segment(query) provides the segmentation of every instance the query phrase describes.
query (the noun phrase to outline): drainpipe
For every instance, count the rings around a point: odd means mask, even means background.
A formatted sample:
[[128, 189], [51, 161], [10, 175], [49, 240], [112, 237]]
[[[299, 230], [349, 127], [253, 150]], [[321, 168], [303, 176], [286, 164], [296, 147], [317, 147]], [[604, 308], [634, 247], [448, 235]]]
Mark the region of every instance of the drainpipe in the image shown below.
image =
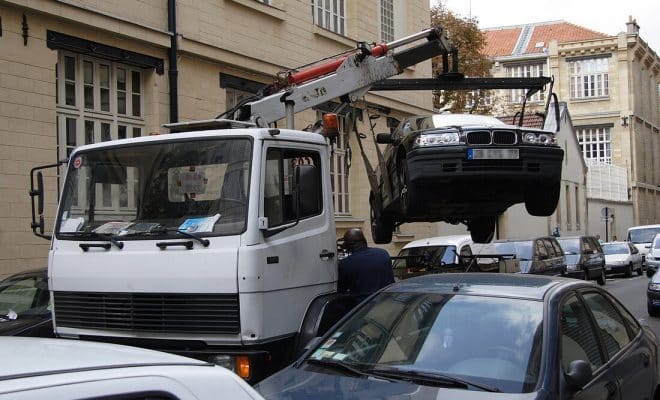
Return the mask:
[[178, 49], [176, 23], [176, 0], [168, 0], [168, 30], [171, 35], [171, 43], [169, 51], [169, 71], [168, 71], [170, 91], [170, 123], [174, 123], [178, 122], [178, 76], [177, 57]]

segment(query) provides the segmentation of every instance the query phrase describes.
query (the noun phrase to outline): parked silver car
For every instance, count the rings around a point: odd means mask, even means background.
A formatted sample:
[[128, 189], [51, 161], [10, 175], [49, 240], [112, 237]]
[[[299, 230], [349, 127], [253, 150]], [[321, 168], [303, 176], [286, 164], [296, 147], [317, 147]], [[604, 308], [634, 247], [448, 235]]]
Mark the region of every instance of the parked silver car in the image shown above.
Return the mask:
[[15, 337], [0, 337], [0, 348], [4, 349], [0, 362], [0, 400], [65, 399], [184, 399], [196, 400], [225, 398], [230, 399], [263, 399], [245, 381], [232, 372], [219, 366], [201, 361], [162, 352], [112, 344], [77, 340]]
[[635, 246], [628, 242], [608, 242], [601, 245], [605, 256], [606, 274], [611, 274], [624, 273], [626, 277], [631, 277], [635, 270], [639, 276], [643, 274], [642, 265], [642, 257], [639, 251]]

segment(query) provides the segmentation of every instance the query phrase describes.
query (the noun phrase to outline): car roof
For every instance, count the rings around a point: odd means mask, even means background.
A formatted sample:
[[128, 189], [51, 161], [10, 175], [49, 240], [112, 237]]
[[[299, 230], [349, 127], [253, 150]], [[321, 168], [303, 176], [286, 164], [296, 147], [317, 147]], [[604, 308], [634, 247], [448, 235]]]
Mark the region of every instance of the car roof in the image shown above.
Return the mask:
[[[499, 297], [510, 297], [534, 300], [542, 300], [549, 291], [556, 287], [582, 284], [583, 281], [568, 278], [554, 277], [541, 275], [521, 274], [479, 273], [448, 273], [444, 274], [431, 274], [405, 279], [388, 286], [386, 292], [411, 292], [476, 295]], [[454, 289], [458, 286], [458, 290]]]
[[421, 239], [410, 242], [403, 247], [403, 249], [418, 247], [432, 246], [449, 245], [453, 245], [457, 246], [465, 244], [472, 244], [471, 235], [448, 235], [446, 236], [440, 236]]
[[3, 354], [0, 360], [0, 381], [12, 376], [33, 376], [51, 374], [55, 372], [77, 371], [104, 368], [113, 368], [130, 366], [169, 365], [212, 365], [205, 362], [171, 354], [145, 349], [113, 344], [78, 340], [42, 338], [0, 336], [0, 346], [3, 350]]

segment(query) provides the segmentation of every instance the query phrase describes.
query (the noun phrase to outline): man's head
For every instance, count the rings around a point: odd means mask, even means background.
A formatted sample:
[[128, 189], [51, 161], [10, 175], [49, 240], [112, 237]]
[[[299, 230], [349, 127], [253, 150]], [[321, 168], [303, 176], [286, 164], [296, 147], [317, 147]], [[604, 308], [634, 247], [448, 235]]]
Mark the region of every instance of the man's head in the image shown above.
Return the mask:
[[346, 231], [343, 236], [344, 242], [344, 246], [348, 251], [352, 252], [367, 246], [367, 243], [363, 233], [360, 229], [353, 228]]

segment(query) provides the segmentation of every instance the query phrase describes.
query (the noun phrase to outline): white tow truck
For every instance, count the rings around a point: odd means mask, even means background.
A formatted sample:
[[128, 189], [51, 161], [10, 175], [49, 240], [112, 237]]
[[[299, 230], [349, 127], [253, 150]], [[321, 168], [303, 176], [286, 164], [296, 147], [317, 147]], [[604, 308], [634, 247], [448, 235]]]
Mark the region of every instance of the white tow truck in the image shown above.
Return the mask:
[[[293, 114], [337, 98], [351, 102], [363, 96], [374, 82], [399, 74], [406, 67], [451, 51], [449, 42], [441, 29], [430, 29], [393, 42], [372, 47], [361, 43], [356, 51], [317, 66], [286, 75], [266, 93], [234, 110], [238, 120], [220, 119], [165, 125], [174, 133], [86, 145], [76, 148], [70, 155], [52, 236], [44, 234], [42, 169], [57, 165], [41, 166], [31, 170], [33, 233], [51, 240], [48, 266], [54, 325], [56, 336], [134, 345], [190, 356], [229, 367], [250, 382], [255, 382], [289, 363], [310, 339], [339, 316], [343, 297], [337, 294], [336, 236], [329, 169], [331, 145], [321, 133], [293, 130]], [[272, 127], [273, 122], [286, 118], [286, 129]]]
[[[407, 67], [436, 56], [457, 55], [441, 28], [433, 28], [389, 43], [372, 46], [362, 43], [348, 54], [296, 72], [287, 72], [260, 94], [226, 113], [231, 118], [170, 124], [168, 134], [91, 144], [76, 148], [69, 157], [53, 234], [44, 234], [42, 170], [59, 164], [36, 167], [31, 170], [32, 228], [36, 235], [51, 240], [48, 268], [55, 334], [60, 337], [110, 342], [162, 350], [225, 365], [253, 384], [297, 357], [309, 340], [318, 335], [345, 312], [353, 300], [337, 293], [337, 248], [329, 164], [333, 140], [332, 123], [324, 125], [324, 133], [294, 130], [294, 114], [338, 98], [342, 105], [358, 100], [377, 83], [402, 72]], [[366, 162], [372, 191], [378, 189], [373, 169]], [[286, 129], [274, 126], [280, 119], [286, 119]]]

